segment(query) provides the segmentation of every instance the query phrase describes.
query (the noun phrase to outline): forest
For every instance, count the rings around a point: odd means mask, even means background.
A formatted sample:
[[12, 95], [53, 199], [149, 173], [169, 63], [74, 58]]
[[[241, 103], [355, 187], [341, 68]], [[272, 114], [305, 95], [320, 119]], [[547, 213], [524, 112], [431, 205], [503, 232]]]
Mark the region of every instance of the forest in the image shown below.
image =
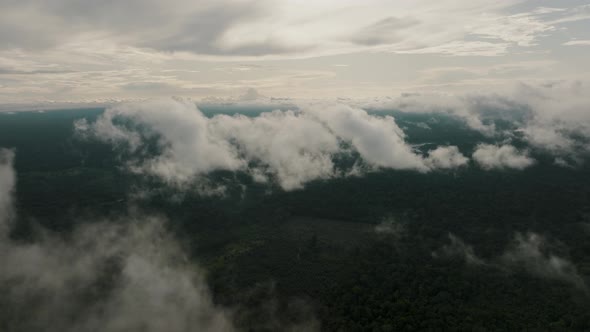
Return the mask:
[[[530, 150], [537, 163], [525, 170], [510, 169], [488, 170], [473, 166], [423, 173], [410, 170], [373, 169], [361, 175], [311, 180], [301, 188], [286, 190], [275, 181], [257, 182], [245, 171], [215, 170], [199, 181], [224, 187], [221, 193], [205, 194], [198, 184], [178, 188], [155, 176], [133, 173], [123, 166], [129, 155], [108, 142], [79, 137], [73, 125], [80, 118], [92, 123], [103, 114], [104, 108], [0, 114], [0, 147], [14, 149], [16, 219], [8, 236], [17, 244], [35, 243], [44, 231], [64, 238], [75, 236], [78, 225], [135, 213], [160, 215], [168, 221], [164, 225], [190, 259], [203, 270], [213, 304], [231, 310], [231, 321], [237, 330], [252, 331], [303, 330], [348, 331], [590, 331], [590, 168], [582, 162], [573, 168], [556, 165], [552, 157], [539, 150]], [[432, 144], [456, 145], [467, 156], [482, 142], [493, 143], [492, 139], [466, 126], [462, 121], [445, 114], [410, 114], [392, 111], [368, 110], [369, 114], [392, 115], [407, 134], [407, 142], [425, 151]], [[0, 331], [25, 331], [26, 321], [34, 319], [35, 309], [18, 309], [8, 296], [0, 296]], [[111, 274], [120, 273], [115, 264], [100, 271], [98, 292], [107, 293], [117, 285]], [[353, 153], [335, 158], [336, 167], [349, 169], [358, 156]], [[1, 279], [0, 294], [10, 292], [10, 280]], [[526, 142], [517, 136], [511, 141], [515, 147], [526, 147]], [[220, 113], [220, 109], [202, 109], [206, 117]], [[245, 111], [246, 116], [253, 117], [269, 110]], [[511, 125], [497, 121], [496, 127]]]

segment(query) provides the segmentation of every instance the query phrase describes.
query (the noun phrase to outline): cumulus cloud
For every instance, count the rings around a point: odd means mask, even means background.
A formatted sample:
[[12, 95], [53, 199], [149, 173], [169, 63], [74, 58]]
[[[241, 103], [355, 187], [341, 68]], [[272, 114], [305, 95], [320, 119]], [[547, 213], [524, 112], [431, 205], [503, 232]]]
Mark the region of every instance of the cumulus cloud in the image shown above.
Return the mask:
[[11, 164], [14, 153], [1, 149], [0, 160], [0, 254], [0, 294], [0, 326], [8, 331], [173, 331], [201, 330], [206, 331], [234, 331], [230, 312], [213, 304], [201, 272], [194, 264], [190, 264], [180, 248], [164, 228], [162, 218], [135, 214], [122, 219], [81, 224], [67, 239], [47, 232], [41, 232], [34, 243], [17, 243], [11, 240], [8, 235], [12, 206], [12, 192], [14, 188], [14, 170]]
[[456, 146], [442, 146], [428, 152], [428, 156], [424, 162], [431, 168], [436, 169], [451, 169], [467, 165], [469, 159], [462, 154]]
[[526, 151], [524, 152], [517, 150], [513, 145], [500, 145], [502, 146], [487, 144], [479, 144], [473, 154], [474, 161], [478, 163], [480, 167], [487, 170], [498, 169], [506, 169], [511, 168], [520, 170], [532, 166], [535, 162], [535, 160], [529, 157]]
[[[448, 94], [405, 94], [399, 97], [374, 100], [361, 104], [365, 107], [377, 110], [398, 110], [410, 113], [440, 113], [447, 114], [462, 120], [470, 128], [478, 131], [491, 138], [516, 135], [521, 137], [533, 147], [559, 156], [588, 153], [589, 149], [587, 142], [590, 138], [590, 89], [587, 81], [547, 81], [540, 84], [527, 84], [521, 83], [501, 93], [471, 94], [452, 95]], [[498, 121], [509, 123], [511, 127], [502, 129], [495, 127]]]
[[395, 169], [412, 169], [420, 171], [427, 171], [428, 167], [424, 163], [421, 156], [417, 155], [405, 141], [405, 133], [397, 125], [392, 116], [378, 117], [369, 115], [366, 111], [343, 105], [321, 105], [309, 107], [308, 112], [331, 130], [334, 134], [351, 143], [365, 161], [374, 166]]
[[300, 115], [292, 111], [275, 111], [270, 113], [264, 113], [252, 119], [242, 115], [232, 116], [221, 115], [214, 117], [211, 121], [211, 129], [219, 139], [234, 142], [235, 146], [244, 162], [250, 161], [263, 164], [259, 167], [253, 166], [255, 176], [259, 179], [265, 179], [265, 173], [276, 176], [281, 186], [287, 190], [298, 188], [310, 180], [328, 178], [336, 175], [331, 157], [339, 151], [340, 147], [337, 137], [325, 129], [321, 124], [306, 116]]
[[[405, 140], [405, 135], [392, 116], [373, 116], [363, 110], [340, 104], [311, 104], [294, 111], [277, 111], [263, 113], [254, 117], [239, 115], [230, 116], [219, 114], [207, 119], [191, 102], [173, 99], [119, 105], [109, 109], [92, 124], [83, 119], [75, 123], [76, 130], [80, 135], [101, 140], [122, 148], [135, 156], [128, 166], [133, 171], [157, 176], [172, 184], [184, 184], [215, 170], [241, 171], [250, 173], [258, 181], [266, 181], [273, 177], [285, 191], [300, 188], [307, 182], [317, 179], [325, 179], [351, 173], [337, 167], [334, 163], [334, 156], [355, 151], [368, 167], [426, 172], [440, 168], [447, 169], [464, 165], [468, 160], [454, 147], [441, 147], [431, 152], [425, 157], [417, 153]], [[148, 142], [155, 144], [159, 152], [155, 157], [146, 154]]]
[[[157, 175], [167, 181], [173, 183], [179, 183], [186, 182], [195, 175], [218, 169], [236, 170], [244, 166], [242, 161], [238, 157], [237, 152], [228, 142], [213, 136], [209, 121], [191, 102], [170, 99], [133, 103], [127, 103], [110, 108], [94, 123], [90, 125], [83, 120], [75, 123], [77, 132], [83, 134], [91, 134], [95, 137], [115, 145], [121, 145], [133, 153], [145, 154], [146, 142], [150, 139], [156, 139], [158, 147], [162, 153], [141, 163], [133, 163], [129, 165], [134, 171]], [[128, 120], [130, 127], [118, 122]], [[136, 126], [148, 125], [148, 128], [132, 127]]]

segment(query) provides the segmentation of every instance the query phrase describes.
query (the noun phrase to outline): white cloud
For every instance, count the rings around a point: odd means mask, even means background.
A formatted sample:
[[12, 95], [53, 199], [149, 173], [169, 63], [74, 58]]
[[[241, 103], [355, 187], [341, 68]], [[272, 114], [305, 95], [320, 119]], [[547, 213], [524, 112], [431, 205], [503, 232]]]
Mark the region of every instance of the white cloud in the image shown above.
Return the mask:
[[[197, 175], [218, 169], [231, 170], [236, 170], [244, 167], [243, 161], [238, 158], [237, 152], [227, 141], [221, 140], [214, 136], [210, 129], [209, 120], [200, 112], [196, 108], [193, 102], [170, 99], [166, 100], [156, 100], [134, 103], [126, 103], [110, 108], [94, 123], [90, 126], [83, 121], [76, 123], [78, 133], [87, 134], [90, 127], [92, 136], [114, 144], [123, 144], [133, 153], [141, 153], [140, 149], [145, 147], [146, 140], [157, 137], [159, 146], [162, 150], [162, 154], [142, 163], [129, 165], [136, 171], [156, 175], [168, 182], [176, 184], [185, 183]], [[138, 125], [149, 125], [148, 130], [141, 130], [137, 128], [130, 128], [116, 124], [117, 119], [123, 120], [127, 119]]]
[[400, 97], [374, 100], [360, 104], [364, 107], [379, 110], [398, 110], [409, 113], [443, 113], [458, 117], [464, 121], [471, 128], [479, 131], [487, 135], [493, 135], [495, 131], [494, 123], [488, 124], [483, 123], [480, 111], [481, 106], [485, 106], [488, 100], [484, 98], [477, 98], [477, 96], [464, 95], [432, 94], [410, 93], [408, 94], [402, 94]]
[[214, 117], [211, 121], [211, 128], [218, 140], [234, 142], [245, 161], [251, 161], [262, 163], [262, 167], [253, 171], [260, 181], [264, 173], [276, 176], [281, 186], [287, 190], [301, 188], [304, 183], [316, 179], [322, 179], [335, 176], [334, 166], [331, 157], [340, 150], [338, 138], [325, 129], [321, 124], [306, 116], [290, 111], [275, 111], [271, 113], [264, 113], [252, 119], [245, 116], [228, 116], [222, 115]]
[[505, 169], [509, 168], [516, 169], [523, 169], [532, 166], [536, 161], [528, 156], [527, 152], [518, 151], [514, 146], [508, 145], [501, 145], [479, 144], [477, 147], [472, 157], [482, 168], [487, 170], [496, 169]]
[[451, 169], [467, 165], [469, 159], [460, 153], [459, 149], [455, 146], [442, 146], [428, 152], [428, 156], [425, 161], [425, 162], [430, 168], [435, 169]]
[[[454, 168], [465, 164], [467, 159], [454, 147], [442, 147], [430, 152], [427, 157], [418, 154], [405, 141], [405, 134], [390, 116], [383, 117], [370, 115], [363, 110], [340, 104], [309, 104], [296, 111], [276, 111], [259, 115], [255, 117], [218, 115], [208, 119], [190, 102], [170, 99], [126, 104], [110, 108], [95, 122], [90, 124], [83, 120], [76, 123], [76, 130], [80, 135], [105, 141], [120, 147], [133, 154], [129, 166], [132, 171], [157, 176], [172, 184], [183, 185], [212, 171], [223, 170], [249, 172], [257, 181], [267, 181], [268, 177], [275, 178], [284, 190], [298, 189], [311, 180], [343, 176], [351, 173], [335, 167], [333, 160], [337, 154], [348, 153], [348, 146], [359, 154], [363, 162], [373, 168], [385, 168], [426, 172], [441, 168]], [[151, 140], [161, 152], [155, 156], [145, 155], [146, 145]]]
[[[361, 103], [360, 106], [378, 110], [397, 110], [410, 113], [442, 113], [451, 115], [464, 121], [467, 126], [489, 137], [511, 136], [518, 134], [534, 147], [558, 155], [585, 153], [589, 150], [585, 140], [590, 139], [590, 86], [587, 81], [565, 80], [563, 81], [545, 81], [535, 84], [527, 84], [521, 83], [502, 92], [494, 93], [446, 94], [405, 94], [395, 98], [383, 98]], [[515, 128], [498, 130], [495, 123], [498, 119], [510, 123]]]
[[429, 171], [421, 156], [417, 155], [405, 141], [405, 135], [402, 129], [398, 127], [392, 116], [378, 117], [369, 115], [366, 111], [357, 109], [344, 105], [320, 105], [306, 108], [306, 112], [317, 119], [331, 130], [337, 136], [350, 143], [366, 162], [374, 166], [395, 169], [406, 169], [422, 171]]

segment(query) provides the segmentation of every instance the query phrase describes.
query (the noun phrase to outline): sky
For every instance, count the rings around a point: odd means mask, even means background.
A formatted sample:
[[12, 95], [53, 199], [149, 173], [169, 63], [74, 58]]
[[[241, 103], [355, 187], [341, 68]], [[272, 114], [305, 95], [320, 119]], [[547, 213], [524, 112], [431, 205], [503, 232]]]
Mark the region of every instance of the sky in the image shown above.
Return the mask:
[[168, 0], [91, 1], [87, 0], [0, 0], [0, 104], [48, 102], [102, 102], [174, 96], [199, 99], [210, 98], [367, 98], [398, 95], [410, 92], [464, 93], [502, 91], [519, 83], [535, 85], [558, 81], [587, 81], [590, 75], [590, 3], [586, 1], [466, 0], [414, 1], [372, 0], [359, 1], [245, 0]]

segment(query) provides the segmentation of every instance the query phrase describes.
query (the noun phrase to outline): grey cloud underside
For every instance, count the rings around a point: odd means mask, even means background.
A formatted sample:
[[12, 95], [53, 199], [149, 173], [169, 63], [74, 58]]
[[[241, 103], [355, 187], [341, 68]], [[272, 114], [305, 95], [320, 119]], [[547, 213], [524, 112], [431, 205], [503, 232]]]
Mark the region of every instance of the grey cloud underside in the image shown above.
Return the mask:
[[[196, 3], [188, 1], [180, 1], [170, 4], [160, 1], [110, 1], [104, 2], [59, 0], [41, 1], [29, 1], [9, 2], [3, 5], [6, 13], [14, 12], [32, 18], [31, 22], [25, 23], [18, 21], [5, 20], [0, 26], [0, 38], [3, 48], [43, 49], [53, 47], [68, 42], [70, 38], [80, 33], [90, 33], [99, 38], [106, 38], [138, 47], [145, 47], [165, 51], [186, 51], [208, 55], [228, 54], [252, 56], [290, 52], [294, 50], [275, 40], [269, 40], [232, 47], [223, 47], [219, 41], [227, 31], [238, 24], [254, 20], [265, 15], [268, 5], [263, 1], [217, 2]], [[34, 22], [38, 18], [42, 22]]]
[[295, 50], [280, 43], [280, 41], [269, 39], [259, 42], [233, 47], [222, 47], [219, 42], [225, 33], [233, 26], [242, 22], [256, 19], [263, 15], [265, 10], [260, 2], [239, 2], [230, 6], [223, 4], [211, 5], [195, 14], [188, 17], [180, 29], [165, 37], [145, 42], [141, 46], [168, 51], [186, 51], [203, 54], [215, 55], [230, 54], [248, 56], [258, 56], [272, 54], [280, 54], [294, 51]]
[[[384, 168], [423, 172], [461, 167], [469, 162], [455, 146], [441, 146], [422, 155], [405, 142], [405, 134], [392, 117], [370, 115], [363, 110], [340, 104], [317, 104], [305, 106], [296, 111], [275, 111], [254, 117], [218, 115], [208, 119], [191, 102], [168, 99], [162, 100], [124, 104], [107, 110], [96, 122], [89, 123], [84, 120], [76, 122], [77, 133], [88, 138], [101, 140], [122, 147], [133, 155], [140, 156], [150, 138], [157, 137], [160, 153], [155, 156], [144, 156], [130, 162], [127, 167], [134, 172], [158, 176], [170, 184], [183, 185], [214, 170], [244, 171], [250, 173], [255, 181], [266, 182], [275, 179], [284, 190], [300, 189], [308, 181], [358, 174], [368, 170]], [[356, 153], [360, 157], [350, 169], [339, 169], [333, 160], [338, 156]], [[148, 130], [140, 130], [136, 127], [121, 125], [121, 120], [127, 120]]]

